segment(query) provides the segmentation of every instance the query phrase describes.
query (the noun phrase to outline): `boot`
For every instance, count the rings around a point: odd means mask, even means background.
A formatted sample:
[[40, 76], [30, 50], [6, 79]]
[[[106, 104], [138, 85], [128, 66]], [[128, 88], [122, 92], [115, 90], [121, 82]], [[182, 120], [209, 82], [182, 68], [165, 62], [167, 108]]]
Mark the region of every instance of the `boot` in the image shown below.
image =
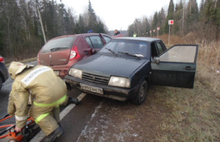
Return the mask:
[[46, 137], [45, 138], [44, 142], [53, 142], [56, 138], [61, 136], [64, 132], [62, 128], [60, 127], [59, 127], [49, 135]]
[[79, 102], [77, 98], [74, 98], [70, 97], [69, 96], [67, 105], [71, 103], [76, 104], [76, 105], [80, 103]]

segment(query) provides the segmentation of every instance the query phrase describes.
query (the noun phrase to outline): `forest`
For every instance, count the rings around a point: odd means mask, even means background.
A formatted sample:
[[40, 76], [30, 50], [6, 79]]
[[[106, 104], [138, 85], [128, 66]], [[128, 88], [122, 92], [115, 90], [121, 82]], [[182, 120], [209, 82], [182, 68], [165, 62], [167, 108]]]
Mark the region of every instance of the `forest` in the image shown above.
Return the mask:
[[94, 10], [90, 1], [89, 0], [88, 6], [88, 10], [78, 16], [73, 13], [71, 9], [65, 7], [65, 6], [62, 2], [54, 0], [0, 0], [0, 53], [6, 60], [19, 60], [37, 56], [37, 54], [45, 42], [43, 36], [42, 27], [40, 23], [40, 17], [42, 17], [42, 23], [45, 33], [46, 41], [52, 38], [63, 35], [72, 34], [85, 33], [92, 28], [93, 32], [107, 33], [107, 29], [104, 23], [96, 15]]
[[[84, 13], [77, 15], [70, 9], [65, 6], [61, 1], [51, 0], [0, 0], [0, 54], [7, 60], [20, 60], [25, 58], [36, 57], [38, 52], [45, 42], [54, 37], [62, 35], [70, 34], [85, 33], [91, 29], [95, 32], [108, 33], [108, 29], [104, 22], [96, 15], [95, 11], [92, 7], [92, 1], [88, 1], [88, 8]], [[134, 19], [134, 21], [127, 29], [129, 36], [133, 36], [134, 31], [138, 36], [157, 36], [153, 31], [157, 30], [157, 27], [160, 27], [159, 34], [164, 35], [168, 34], [168, 25], [167, 21], [173, 19], [175, 24], [171, 28], [172, 35], [183, 37], [192, 34], [198, 38], [207, 42], [218, 41], [220, 32], [220, 1], [216, 0], [201, 0], [199, 5], [196, 0], [180, 0], [178, 3], [174, 4], [173, 0], [170, 0], [168, 9], [161, 8], [159, 12], [156, 11], [151, 17], [146, 17]], [[42, 28], [43, 27], [45, 31], [46, 38], [44, 41]], [[40, 14], [42, 18], [42, 27], [40, 21]], [[150, 30], [153, 33], [150, 35]]]
[[[128, 29], [129, 33], [129, 36], [132, 36], [135, 31], [139, 36], [154, 36], [158, 33], [156, 33], [157, 27], [160, 27], [159, 33], [160, 35], [167, 34], [168, 34], [168, 20], [174, 20], [174, 25], [171, 26], [171, 33], [174, 35], [182, 36], [182, 37], [187, 35], [188, 34], [193, 33], [197, 36], [202, 40], [206, 39], [205, 40], [210, 42], [214, 40], [218, 40], [219, 38], [220, 32], [220, 1], [218, 0], [201, 0], [200, 5], [197, 2], [197, 0], [188, 0], [190, 1], [180, 0], [178, 3], [174, 4], [173, 0], [170, 0], [170, 2], [167, 10], [163, 8], [158, 12], [154, 13], [153, 17], [149, 18], [135, 19], [135, 21], [130, 25]], [[150, 31], [152, 32], [150, 35]]]

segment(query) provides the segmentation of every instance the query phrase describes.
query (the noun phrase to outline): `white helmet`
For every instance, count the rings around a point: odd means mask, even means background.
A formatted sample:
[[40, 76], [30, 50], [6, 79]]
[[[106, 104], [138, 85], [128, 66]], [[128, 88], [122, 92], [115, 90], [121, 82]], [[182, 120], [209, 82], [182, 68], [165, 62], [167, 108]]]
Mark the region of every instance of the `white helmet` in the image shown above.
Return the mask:
[[26, 68], [33, 67], [32, 65], [27, 65], [20, 62], [17, 62], [13, 61], [12, 63], [11, 61], [8, 71], [9, 71], [9, 75], [10, 75], [12, 79], [16, 79], [14, 78], [20, 73]]

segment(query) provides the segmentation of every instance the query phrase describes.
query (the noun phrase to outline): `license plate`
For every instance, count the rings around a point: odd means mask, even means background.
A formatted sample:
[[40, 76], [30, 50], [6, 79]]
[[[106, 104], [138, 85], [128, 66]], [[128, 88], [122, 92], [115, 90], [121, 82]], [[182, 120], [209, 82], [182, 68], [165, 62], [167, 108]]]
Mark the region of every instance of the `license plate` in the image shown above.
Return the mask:
[[103, 94], [103, 89], [101, 88], [91, 86], [83, 84], [80, 84], [82, 90], [84, 90], [96, 93], [101, 94]]
[[58, 77], [59, 75], [59, 71], [54, 71], [54, 72]]

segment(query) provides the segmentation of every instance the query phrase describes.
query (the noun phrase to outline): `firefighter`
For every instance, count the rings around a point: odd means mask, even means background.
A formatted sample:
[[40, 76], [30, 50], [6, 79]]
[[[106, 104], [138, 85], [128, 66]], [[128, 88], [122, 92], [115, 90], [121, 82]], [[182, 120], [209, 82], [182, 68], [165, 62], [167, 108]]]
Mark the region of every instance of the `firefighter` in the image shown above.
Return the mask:
[[[9, 96], [8, 110], [8, 114], [15, 115], [16, 121], [16, 125], [15, 129], [18, 133], [26, 124], [27, 118], [30, 116], [34, 118], [35, 121], [46, 135], [45, 142], [52, 142], [58, 137], [63, 134], [63, 130], [59, 124], [60, 121], [59, 116], [60, 110], [59, 105], [66, 103], [67, 98], [67, 88], [65, 82], [55, 75], [54, 71], [50, 67], [39, 65], [34, 66], [25, 64], [18, 62], [11, 62], [9, 69], [9, 73], [11, 77], [14, 81], [12, 85], [12, 90]], [[32, 99], [32, 105], [29, 110], [28, 108], [29, 94]]]

